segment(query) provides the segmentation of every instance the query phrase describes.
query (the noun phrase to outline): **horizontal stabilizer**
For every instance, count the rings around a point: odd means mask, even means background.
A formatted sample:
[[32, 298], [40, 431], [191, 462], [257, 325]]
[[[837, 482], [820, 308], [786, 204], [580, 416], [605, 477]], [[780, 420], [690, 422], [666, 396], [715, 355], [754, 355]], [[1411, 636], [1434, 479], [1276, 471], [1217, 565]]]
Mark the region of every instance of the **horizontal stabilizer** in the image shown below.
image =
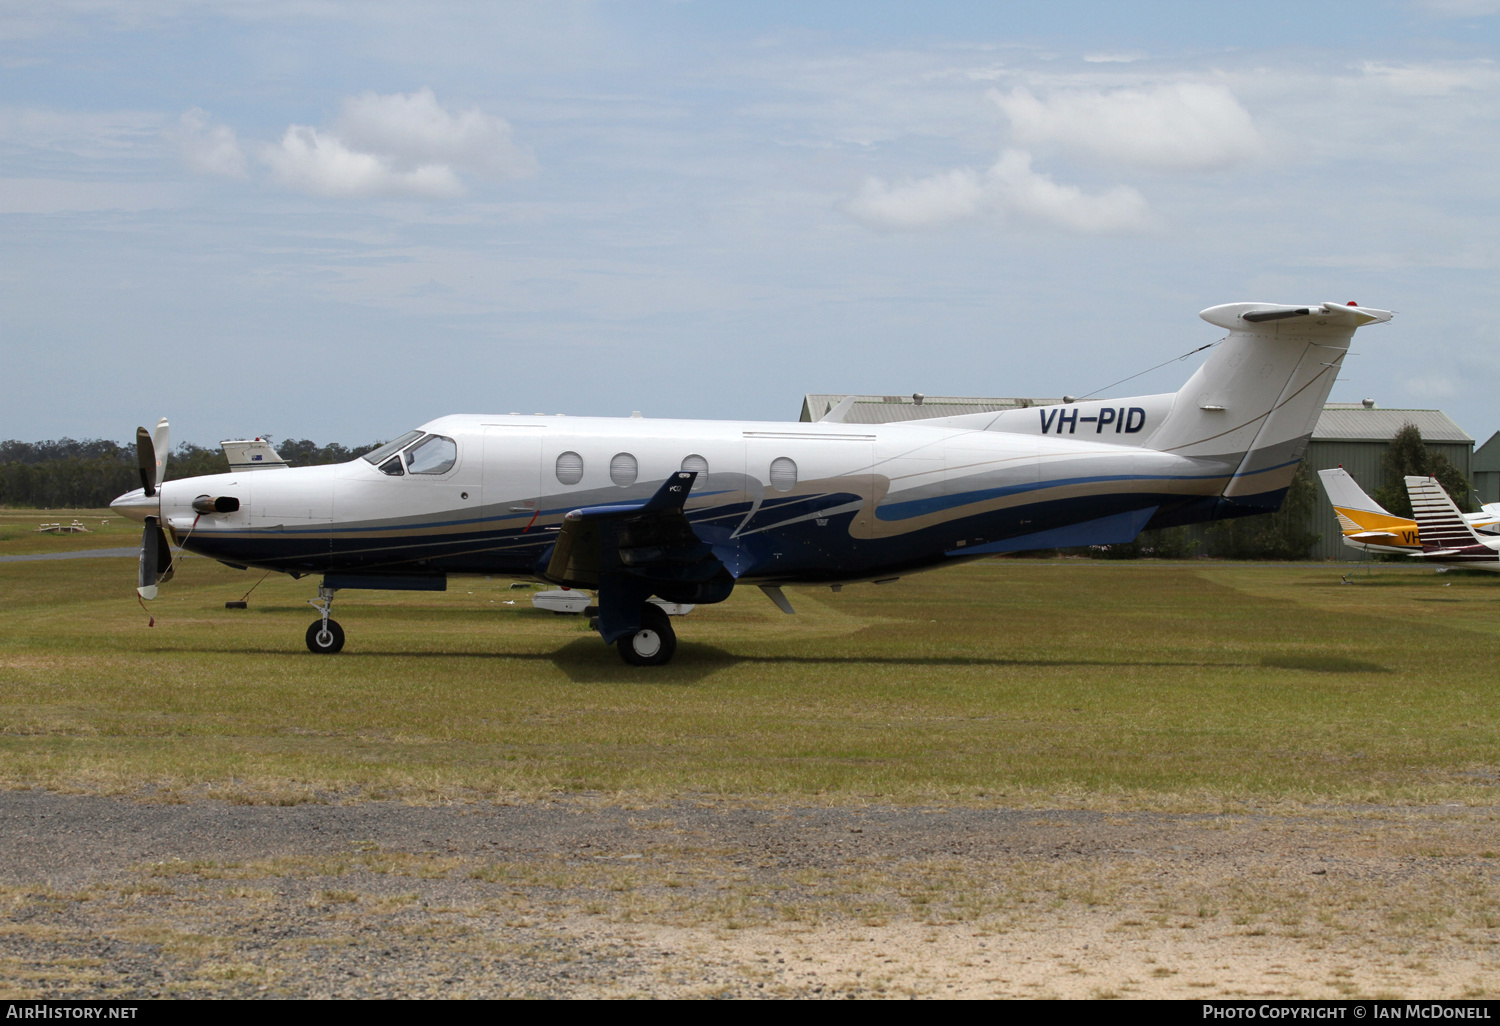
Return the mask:
[[[1395, 315], [1390, 311], [1332, 302], [1306, 306], [1266, 303], [1243, 302], [1216, 306], [1200, 312], [1200, 316], [1209, 323], [1232, 330], [1247, 330], [1247, 325], [1251, 326], [1279, 321], [1305, 321], [1308, 329], [1320, 328], [1353, 329], [1364, 325], [1388, 321]], [[1298, 323], [1297, 328], [1305, 327]]]
[[285, 468], [288, 466], [269, 442], [259, 438], [244, 440], [223, 440], [221, 445], [231, 473], [267, 469]]

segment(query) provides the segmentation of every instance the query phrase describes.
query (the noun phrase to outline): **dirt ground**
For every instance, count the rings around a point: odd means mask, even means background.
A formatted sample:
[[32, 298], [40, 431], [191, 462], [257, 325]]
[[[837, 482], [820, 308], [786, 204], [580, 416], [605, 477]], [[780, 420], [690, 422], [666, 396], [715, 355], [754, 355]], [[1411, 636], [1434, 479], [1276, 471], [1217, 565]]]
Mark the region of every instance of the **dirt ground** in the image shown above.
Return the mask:
[[1311, 808], [1183, 814], [690, 801], [635, 808], [591, 798], [423, 807], [379, 802], [256, 806], [201, 800], [181, 804], [15, 790], [0, 797], [0, 997], [201, 996], [419, 997], [548, 996], [1494, 997], [1500, 989], [1500, 808]]

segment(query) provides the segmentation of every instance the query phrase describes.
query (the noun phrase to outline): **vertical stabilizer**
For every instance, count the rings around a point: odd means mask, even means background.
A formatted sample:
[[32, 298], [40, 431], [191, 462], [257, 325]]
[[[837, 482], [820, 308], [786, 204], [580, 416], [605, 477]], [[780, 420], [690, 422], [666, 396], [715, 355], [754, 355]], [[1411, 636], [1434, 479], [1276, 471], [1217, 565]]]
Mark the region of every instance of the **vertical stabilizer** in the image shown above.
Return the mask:
[[1330, 303], [1302, 306], [1238, 302], [1203, 310], [1200, 317], [1230, 332], [1176, 396], [1171, 411], [1150, 442], [1151, 448], [1221, 464], [1228, 479], [1221, 493], [1219, 517], [1278, 510], [1319, 417], [1355, 330], [1362, 325], [1390, 320], [1390, 311]]
[[1363, 490], [1350, 474], [1341, 467], [1322, 470], [1318, 473], [1329, 499], [1337, 514], [1344, 518], [1347, 513], [1375, 514], [1381, 517], [1397, 519]]

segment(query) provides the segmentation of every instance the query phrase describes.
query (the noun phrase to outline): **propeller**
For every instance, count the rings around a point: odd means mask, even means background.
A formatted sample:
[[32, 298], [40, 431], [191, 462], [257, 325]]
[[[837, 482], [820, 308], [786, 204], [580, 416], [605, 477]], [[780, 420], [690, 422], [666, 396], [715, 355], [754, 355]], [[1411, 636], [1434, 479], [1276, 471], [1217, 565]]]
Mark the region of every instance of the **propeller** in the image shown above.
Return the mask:
[[170, 546], [164, 531], [155, 517], [148, 517], [143, 531], [138, 573], [138, 593], [143, 599], [151, 600], [157, 597], [158, 585], [172, 579], [174, 567]]
[[158, 498], [157, 516], [145, 516], [138, 572], [138, 593], [145, 601], [157, 597], [158, 585], [172, 578], [174, 569], [170, 545], [161, 525], [159, 491], [164, 477], [169, 450], [170, 433], [168, 421], [162, 417], [153, 434], [144, 427], [138, 427], [136, 438], [137, 460], [144, 495], [148, 498]]
[[169, 424], [166, 418], [161, 418], [153, 435], [144, 427], [137, 427], [136, 443], [138, 467], [143, 490], [147, 498], [155, 497], [164, 477], [169, 448]]

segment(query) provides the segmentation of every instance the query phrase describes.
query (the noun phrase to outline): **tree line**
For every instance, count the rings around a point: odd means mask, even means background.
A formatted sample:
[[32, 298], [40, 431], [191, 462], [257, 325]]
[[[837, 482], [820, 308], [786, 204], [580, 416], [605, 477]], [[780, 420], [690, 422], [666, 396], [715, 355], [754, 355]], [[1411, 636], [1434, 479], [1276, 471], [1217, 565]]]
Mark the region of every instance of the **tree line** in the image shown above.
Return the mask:
[[[119, 495], [141, 486], [134, 445], [99, 439], [76, 440], [67, 438], [37, 442], [0, 441], [0, 506], [38, 508], [102, 508]], [[289, 466], [309, 466], [345, 462], [378, 448], [382, 442], [350, 447], [337, 443], [319, 444], [307, 439], [287, 439], [274, 446]], [[184, 442], [173, 448], [167, 462], [166, 480], [229, 472], [228, 462], [222, 450]]]

